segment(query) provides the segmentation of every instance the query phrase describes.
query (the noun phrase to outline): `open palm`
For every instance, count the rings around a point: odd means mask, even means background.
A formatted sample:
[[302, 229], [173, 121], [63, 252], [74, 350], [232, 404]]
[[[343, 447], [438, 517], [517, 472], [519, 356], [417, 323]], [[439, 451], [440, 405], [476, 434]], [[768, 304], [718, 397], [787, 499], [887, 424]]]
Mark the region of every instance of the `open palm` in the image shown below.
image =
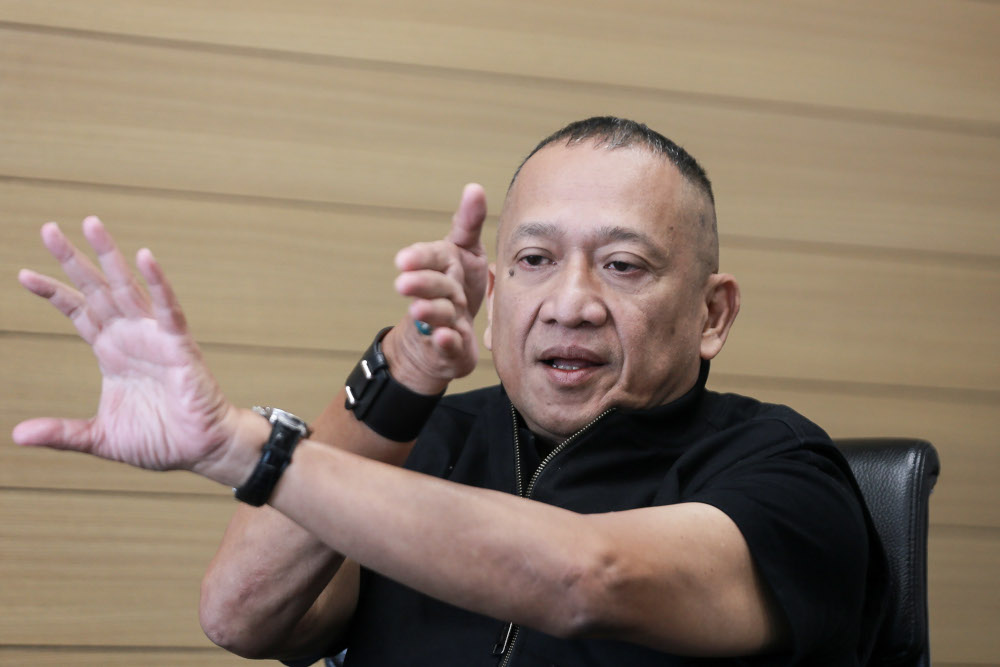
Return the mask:
[[84, 235], [97, 253], [103, 273], [69, 242], [53, 222], [42, 227], [42, 241], [59, 263], [76, 288], [26, 269], [19, 274], [20, 283], [30, 291], [46, 299], [70, 319], [83, 339], [91, 345], [104, 380], [97, 414], [89, 420], [46, 418], [24, 421], [14, 429], [14, 440], [21, 445], [37, 445], [80, 451], [150, 469], [192, 468], [217, 456], [235, 428], [237, 410], [225, 399], [204, 363], [170, 285], [152, 254], [144, 249], [138, 253], [136, 263], [149, 288], [148, 294], [140, 285], [102, 223], [92, 216], [83, 222]]

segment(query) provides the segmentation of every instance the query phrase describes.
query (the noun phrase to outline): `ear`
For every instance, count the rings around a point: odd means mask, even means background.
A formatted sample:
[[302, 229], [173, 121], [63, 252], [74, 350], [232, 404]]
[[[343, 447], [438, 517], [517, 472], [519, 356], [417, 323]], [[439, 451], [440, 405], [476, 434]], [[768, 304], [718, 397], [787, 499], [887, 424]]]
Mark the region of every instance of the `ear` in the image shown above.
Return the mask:
[[487, 325], [484, 332], [483, 338], [485, 347], [492, 352], [492, 332], [494, 292], [496, 276], [495, 275], [496, 267], [495, 263], [490, 263], [488, 270], [488, 276], [486, 300]]
[[706, 316], [702, 329], [700, 350], [701, 358], [707, 360], [714, 358], [721, 351], [740, 308], [740, 290], [735, 278], [728, 274], [711, 274], [707, 281], [705, 296]]

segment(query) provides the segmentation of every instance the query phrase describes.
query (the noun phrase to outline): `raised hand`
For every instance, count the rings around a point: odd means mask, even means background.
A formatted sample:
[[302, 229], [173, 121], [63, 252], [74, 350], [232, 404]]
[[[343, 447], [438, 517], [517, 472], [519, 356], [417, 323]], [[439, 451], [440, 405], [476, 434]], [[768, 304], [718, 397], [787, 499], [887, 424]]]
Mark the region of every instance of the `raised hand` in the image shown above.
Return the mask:
[[[412, 298], [407, 317], [387, 337], [385, 345], [395, 377], [417, 391], [436, 394], [452, 379], [470, 374], [479, 359], [473, 320], [484, 298], [487, 283], [488, 263], [481, 233], [486, 214], [485, 193], [480, 185], [470, 184], [465, 187], [448, 236], [440, 241], [414, 244], [397, 252], [396, 264], [401, 273], [394, 282], [398, 293]], [[422, 335], [414, 325], [415, 321], [425, 322], [431, 329], [430, 335]]]
[[69, 242], [55, 223], [46, 223], [41, 232], [43, 242], [77, 289], [50, 277], [26, 269], [21, 271], [18, 279], [25, 288], [48, 301], [71, 320], [81, 337], [93, 347], [103, 379], [97, 415], [88, 420], [46, 418], [24, 421], [16, 426], [12, 435], [17, 444], [75, 450], [149, 469], [197, 468], [212, 464], [222, 456], [237, 427], [239, 411], [226, 400], [203, 362], [199, 349], [188, 332], [184, 315], [161, 268], [148, 249], [140, 250], [135, 262], [150, 291], [144, 291], [99, 219], [91, 216], [83, 221], [84, 235], [97, 254], [103, 272]]

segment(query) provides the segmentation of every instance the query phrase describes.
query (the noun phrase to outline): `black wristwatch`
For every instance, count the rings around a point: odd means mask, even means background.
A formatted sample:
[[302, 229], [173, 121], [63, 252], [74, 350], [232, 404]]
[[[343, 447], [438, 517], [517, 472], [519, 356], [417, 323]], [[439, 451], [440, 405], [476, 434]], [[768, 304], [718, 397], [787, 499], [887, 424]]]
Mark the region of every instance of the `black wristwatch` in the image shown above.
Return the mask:
[[381, 342], [392, 327], [387, 327], [379, 331], [371, 345], [347, 378], [345, 408], [352, 411], [356, 417], [379, 435], [398, 442], [406, 442], [415, 439], [443, 394], [427, 395], [414, 392], [391, 377], [386, 359], [381, 348]]
[[268, 419], [272, 426], [271, 434], [262, 451], [261, 457], [248, 480], [241, 486], [233, 491], [236, 499], [253, 506], [260, 506], [267, 502], [283, 472], [290, 462], [293, 450], [300, 440], [309, 436], [311, 431], [305, 421], [290, 413], [276, 408], [255, 406], [253, 410]]

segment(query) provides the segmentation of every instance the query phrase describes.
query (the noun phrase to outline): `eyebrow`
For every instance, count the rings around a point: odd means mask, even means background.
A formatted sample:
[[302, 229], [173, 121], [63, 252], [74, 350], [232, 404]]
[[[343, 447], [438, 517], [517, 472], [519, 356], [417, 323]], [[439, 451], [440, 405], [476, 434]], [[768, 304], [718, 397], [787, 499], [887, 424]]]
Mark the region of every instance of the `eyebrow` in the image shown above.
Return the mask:
[[598, 238], [605, 239], [609, 241], [630, 242], [636, 243], [648, 247], [648, 249], [658, 254], [662, 253], [652, 239], [644, 233], [618, 226], [599, 227], [596, 234]]
[[530, 222], [518, 226], [513, 232], [509, 240], [511, 243], [519, 241], [525, 238], [534, 237], [539, 237], [549, 239], [556, 239], [561, 238], [565, 235], [565, 231], [553, 224], [540, 222]]

